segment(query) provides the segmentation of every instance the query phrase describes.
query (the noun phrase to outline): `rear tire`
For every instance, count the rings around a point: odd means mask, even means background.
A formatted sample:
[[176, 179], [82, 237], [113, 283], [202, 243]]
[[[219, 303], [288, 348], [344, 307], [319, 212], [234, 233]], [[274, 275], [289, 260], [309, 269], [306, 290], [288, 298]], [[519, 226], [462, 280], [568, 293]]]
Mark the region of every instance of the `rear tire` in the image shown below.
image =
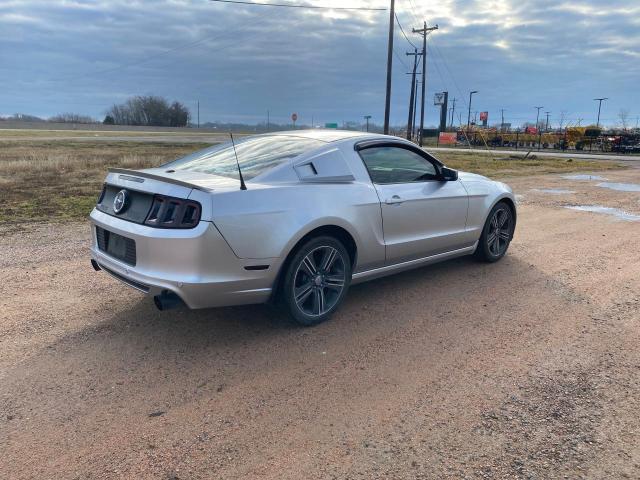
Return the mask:
[[493, 263], [501, 259], [506, 253], [512, 240], [515, 227], [515, 221], [513, 213], [509, 205], [505, 202], [499, 202], [493, 207], [488, 216], [474, 256], [481, 261]]
[[289, 261], [284, 272], [281, 295], [284, 305], [294, 322], [303, 326], [309, 326], [316, 325], [325, 321], [333, 314], [345, 297], [351, 281], [351, 260], [345, 246], [338, 240], [329, 236], [320, 236], [309, 240], [299, 247]]

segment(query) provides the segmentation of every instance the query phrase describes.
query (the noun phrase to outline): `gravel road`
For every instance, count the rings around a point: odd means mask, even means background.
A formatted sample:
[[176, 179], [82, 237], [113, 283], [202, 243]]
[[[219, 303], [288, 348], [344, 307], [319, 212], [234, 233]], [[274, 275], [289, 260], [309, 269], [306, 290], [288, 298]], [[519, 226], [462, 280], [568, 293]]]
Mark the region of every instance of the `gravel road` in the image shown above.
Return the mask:
[[[597, 180], [566, 180], [557, 175], [514, 179], [511, 183], [521, 197], [517, 235], [505, 260], [491, 266], [463, 258], [353, 287], [342, 309], [329, 322], [312, 329], [292, 328], [271, 308], [256, 306], [200, 311], [158, 312], [150, 300], [90, 268], [87, 252], [89, 230], [86, 224], [49, 224], [0, 235], [0, 471], [3, 478], [315, 479], [548, 478], [640, 478], [640, 223], [605, 214], [570, 210], [565, 206], [605, 206], [640, 215], [640, 193], [599, 188]], [[604, 174], [611, 182], [640, 183], [640, 169]]]

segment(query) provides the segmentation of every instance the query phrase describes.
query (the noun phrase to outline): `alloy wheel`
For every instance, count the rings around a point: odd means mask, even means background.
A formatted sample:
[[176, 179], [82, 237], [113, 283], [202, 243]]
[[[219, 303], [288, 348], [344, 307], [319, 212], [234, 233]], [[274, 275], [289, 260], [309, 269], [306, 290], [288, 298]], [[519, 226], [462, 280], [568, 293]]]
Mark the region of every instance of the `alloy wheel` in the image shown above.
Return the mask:
[[321, 246], [313, 249], [305, 256], [296, 269], [293, 285], [293, 295], [296, 305], [305, 315], [314, 316], [320, 316], [331, 310], [338, 302], [346, 283], [345, 260], [342, 255], [336, 248], [329, 246]]
[[489, 224], [489, 229], [487, 237], [487, 243], [490, 253], [495, 256], [501, 256], [506, 252], [511, 238], [512, 223], [510, 211], [506, 207], [497, 209], [494, 213]]

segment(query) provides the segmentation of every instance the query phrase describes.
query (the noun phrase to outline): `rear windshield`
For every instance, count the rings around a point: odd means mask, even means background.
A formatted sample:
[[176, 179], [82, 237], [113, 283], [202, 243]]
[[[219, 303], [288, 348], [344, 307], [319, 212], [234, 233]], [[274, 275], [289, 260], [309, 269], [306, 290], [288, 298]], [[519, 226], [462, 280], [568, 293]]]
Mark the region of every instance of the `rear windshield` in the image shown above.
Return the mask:
[[[324, 145], [326, 143], [319, 140], [301, 137], [282, 135], [268, 135], [235, 140], [235, 148], [244, 179], [249, 180], [281, 164], [287, 160]], [[199, 151], [169, 163], [163, 166], [176, 170], [194, 171], [239, 179], [235, 153], [230, 141], [222, 144]]]

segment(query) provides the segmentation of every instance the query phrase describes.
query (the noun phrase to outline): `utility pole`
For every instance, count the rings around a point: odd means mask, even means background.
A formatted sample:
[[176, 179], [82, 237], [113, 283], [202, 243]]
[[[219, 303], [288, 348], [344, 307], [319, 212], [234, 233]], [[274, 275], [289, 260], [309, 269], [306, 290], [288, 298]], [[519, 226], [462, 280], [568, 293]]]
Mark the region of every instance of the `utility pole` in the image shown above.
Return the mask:
[[267, 110], [267, 131], [271, 130], [270, 129], [270, 112], [271, 111]]
[[537, 109], [536, 127], [536, 129], [539, 129], [539, 118], [540, 110], [545, 107], [542, 106], [536, 106], [538, 107], [533, 107]]
[[608, 100], [607, 96], [603, 98], [597, 98], [593, 100], [599, 102], [598, 114], [597, 121], [597, 126], [599, 129], [600, 125], [600, 119], [602, 102]]
[[366, 131], [369, 132], [369, 121], [372, 117], [371, 115], [367, 115], [363, 117], [366, 121]]
[[504, 131], [504, 123], [505, 125], [504, 119], [504, 115], [505, 109], [501, 109], [501, 126], [500, 130], [503, 131]]
[[418, 84], [421, 82], [416, 78], [415, 84], [416, 94], [414, 100], [413, 116], [412, 129], [412, 133], [414, 133], [415, 131], [414, 137], [417, 137], [417, 132], [415, 132], [416, 121], [417, 113], [417, 101], [418, 97], [417, 92]]
[[454, 122], [454, 118], [456, 103], [456, 98], [454, 97], [452, 101], [451, 118], [450, 126], [452, 129]]
[[421, 116], [419, 136], [419, 144], [422, 148], [423, 144], [424, 116], [425, 110], [425, 99], [426, 77], [426, 39], [429, 32], [433, 31], [438, 29], [438, 25], [428, 28], [427, 27], [426, 20], [423, 24], [423, 29], [418, 29], [420, 30], [413, 29], [413, 33], [420, 33], [423, 37], [422, 66], [422, 82], [421, 101], [422, 99], [421, 108]]
[[391, 0], [390, 7], [389, 33], [388, 40], [387, 74], [386, 83], [385, 115], [384, 118], [384, 133], [385, 135], [389, 134], [390, 108], [391, 98], [392, 67], [393, 57], [394, 25], [395, 19], [395, 0]]
[[407, 139], [411, 140], [413, 130], [414, 126], [413, 124], [414, 110], [414, 101], [416, 93], [416, 79], [417, 65], [418, 59], [421, 54], [422, 53], [418, 53], [417, 48], [415, 48], [413, 53], [407, 52], [406, 55], [409, 56], [414, 56], [414, 64], [412, 74], [410, 99], [409, 108], [409, 112], [407, 128]]
[[199, 99], [197, 102], [197, 127], [199, 130], [200, 126], [200, 108]]
[[469, 97], [468, 110], [468, 115], [467, 136], [467, 140], [469, 140], [470, 130], [471, 118], [471, 114], [472, 96], [480, 92], [476, 91], [470, 91]]
[[551, 112], [545, 112], [546, 116], [546, 126], [545, 131], [548, 132], [549, 130], [549, 116]]

